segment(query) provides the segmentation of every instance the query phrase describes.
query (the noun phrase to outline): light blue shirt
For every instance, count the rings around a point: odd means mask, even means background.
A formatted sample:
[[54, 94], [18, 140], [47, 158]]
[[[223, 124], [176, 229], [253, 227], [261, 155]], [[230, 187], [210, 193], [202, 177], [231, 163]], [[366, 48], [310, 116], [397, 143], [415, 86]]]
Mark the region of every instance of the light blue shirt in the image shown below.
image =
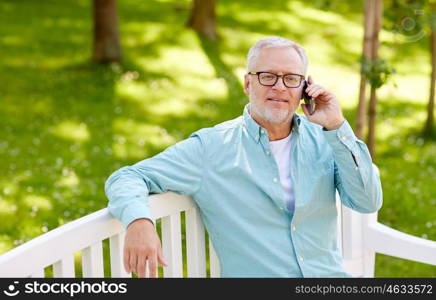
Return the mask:
[[105, 188], [110, 212], [126, 226], [139, 217], [152, 219], [147, 201], [148, 194], [171, 191], [192, 197], [200, 209], [202, 219], [219, 257], [222, 277], [346, 277], [351, 276], [342, 269], [342, 259], [337, 243], [337, 212], [335, 202], [335, 191], [338, 190], [343, 204], [361, 213], [376, 212], [382, 206], [382, 192], [379, 176], [373, 165], [366, 144], [356, 138], [348, 122], [344, 122], [338, 130], [326, 131], [320, 126], [308, 121], [305, 116], [294, 115], [291, 142], [291, 178], [295, 203], [293, 213], [287, 209], [276, 163], [271, 151], [267, 131], [258, 125], [250, 116], [247, 105], [242, 116], [215, 126], [199, 130], [186, 139], [168, 148], [156, 156], [119, 169], [108, 178]]

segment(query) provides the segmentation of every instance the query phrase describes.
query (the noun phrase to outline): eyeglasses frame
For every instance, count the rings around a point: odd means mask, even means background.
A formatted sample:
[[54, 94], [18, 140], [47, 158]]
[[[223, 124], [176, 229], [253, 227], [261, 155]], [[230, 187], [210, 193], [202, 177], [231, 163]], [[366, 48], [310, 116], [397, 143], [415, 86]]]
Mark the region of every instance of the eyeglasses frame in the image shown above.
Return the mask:
[[[280, 76], [281, 78], [282, 76], [282, 81], [285, 87], [290, 88], [296, 88], [300, 87], [301, 84], [304, 80], [305, 82], [305, 76], [300, 74], [292, 73], [288, 73], [281, 75], [276, 74], [271, 72], [261, 71], [258, 72], [249, 72], [246, 74], [251, 75], [257, 75], [259, 84], [263, 85], [264, 86], [273, 86], [278, 83], [277, 82]], [[301, 79], [299, 85], [297, 86], [293, 86], [291, 87], [286, 85], [286, 84], [284, 81], [284, 76], [288, 76], [286, 75], [295, 75], [300, 76]], [[260, 82], [260, 80], [259, 75], [263, 73], [266, 73], [275, 75], [276, 77], [276, 79], [274, 83], [273, 84], [269, 84], [267, 85]]]

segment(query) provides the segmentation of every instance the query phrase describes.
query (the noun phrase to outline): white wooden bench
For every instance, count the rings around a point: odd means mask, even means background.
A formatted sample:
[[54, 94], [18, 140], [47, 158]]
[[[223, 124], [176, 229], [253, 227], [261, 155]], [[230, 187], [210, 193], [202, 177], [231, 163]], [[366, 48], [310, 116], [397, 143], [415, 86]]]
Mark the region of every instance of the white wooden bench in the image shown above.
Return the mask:
[[[111, 277], [132, 277], [124, 271], [122, 254], [125, 231], [121, 223], [110, 215], [109, 211], [105, 208], [64, 225], [25, 243], [0, 256], [0, 277], [44, 277], [46, 267], [53, 266], [53, 277], [76, 277], [74, 262], [74, 253], [81, 251], [83, 277], [104, 277], [103, 252], [102, 241], [109, 238]], [[436, 242], [412, 236], [395, 230], [377, 222], [377, 214], [359, 214], [341, 205], [337, 199], [339, 230], [338, 240], [344, 260], [344, 268], [355, 277], [374, 277], [375, 252], [429, 264], [436, 265]], [[206, 250], [205, 231], [196, 205], [192, 199], [172, 193], [150, 196], [150, 206], [155, 219], [161, 219], [163, 253], [169, 266], [163, 269], [163, 277], [183, 277], [182, 241], [180, 212], [185, 212], [187, 277], [206, 277]], [[209, 240], [210, 277], [219, 277], [219, 260]]]

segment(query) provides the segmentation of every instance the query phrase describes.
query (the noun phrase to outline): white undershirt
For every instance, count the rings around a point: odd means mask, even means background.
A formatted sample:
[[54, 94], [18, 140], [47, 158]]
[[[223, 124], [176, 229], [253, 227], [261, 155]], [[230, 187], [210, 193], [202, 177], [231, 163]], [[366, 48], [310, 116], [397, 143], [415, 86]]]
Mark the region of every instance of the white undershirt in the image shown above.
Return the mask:
[[291, 133], [288, 137], [283, 139], [274, 141], [270, 141], [270, 147], [278, 167], [279, 171], [280, 181], [282, 186], [284, 190], [286, 204], [289, 211], [294, 212], [294, 200], [292, 195], [291, 178], [290, 158], [291, 146]]

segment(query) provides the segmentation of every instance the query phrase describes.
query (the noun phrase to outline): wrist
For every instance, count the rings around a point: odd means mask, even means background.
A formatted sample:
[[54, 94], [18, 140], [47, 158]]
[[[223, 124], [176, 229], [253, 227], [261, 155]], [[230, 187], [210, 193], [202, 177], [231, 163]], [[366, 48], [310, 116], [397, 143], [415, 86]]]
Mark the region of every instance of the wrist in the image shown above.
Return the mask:
[[340, 128], [345, 121], [345, 117], [344, 119], [343, 117], [337, 121], [329, 123], [328, 125], [324, 126], [324, 127], [327, 131], [336, 130]]
[[141, 219], [137, 219], [131, 222], [128, 226], [129, 227], [133, 225], [150, 225], [154, 227], [154, 224], [150, 219], [146, 218], [139, 218]]

